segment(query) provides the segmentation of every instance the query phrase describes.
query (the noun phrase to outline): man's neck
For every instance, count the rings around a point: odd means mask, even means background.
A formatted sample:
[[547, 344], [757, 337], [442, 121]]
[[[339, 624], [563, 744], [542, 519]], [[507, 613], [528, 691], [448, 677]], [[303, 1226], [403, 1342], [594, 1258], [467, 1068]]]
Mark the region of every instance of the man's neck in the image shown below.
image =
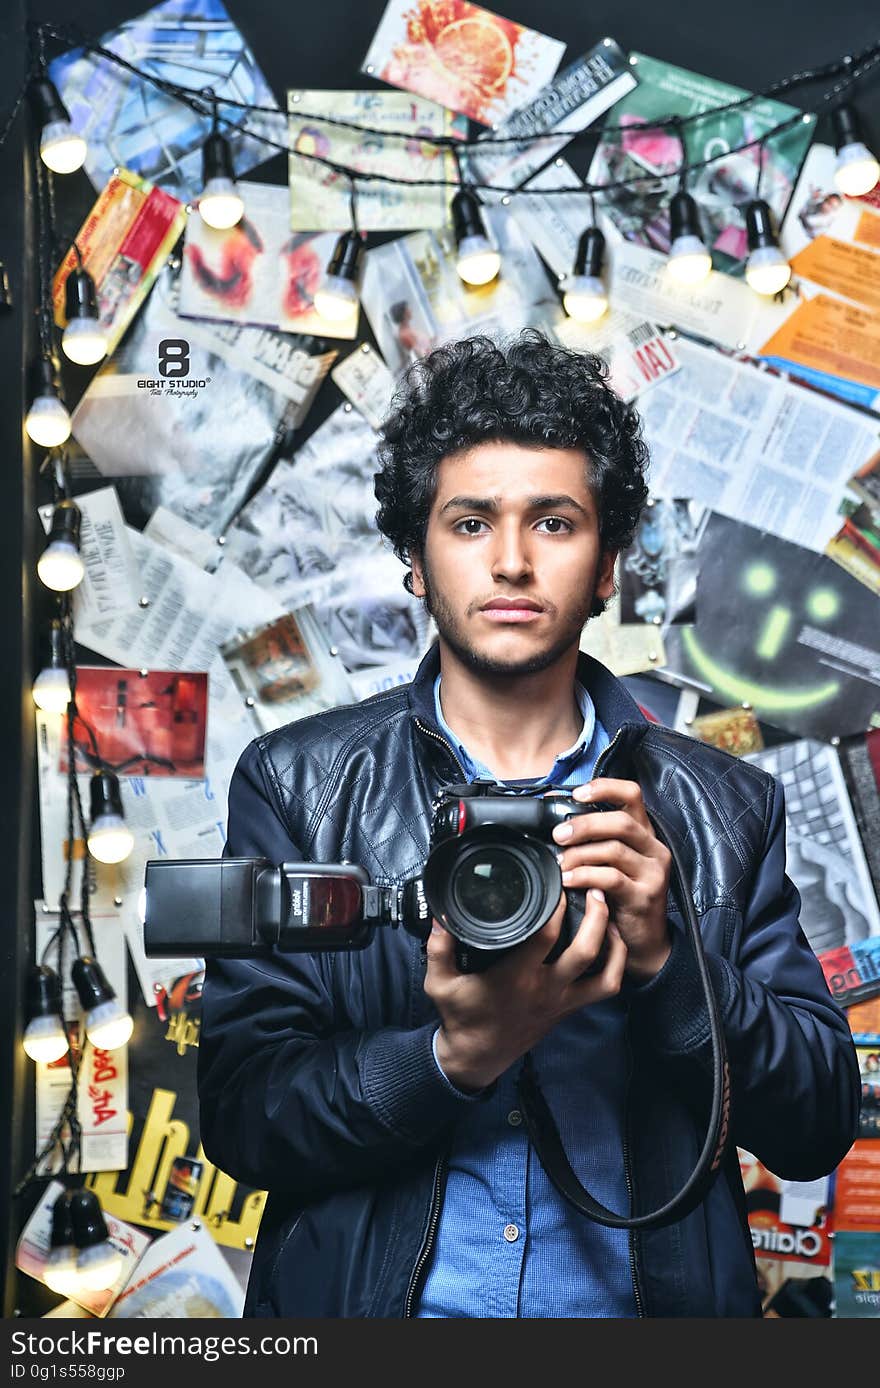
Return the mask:
[[440, 697], [444, 720], [471, 754], [502, 780], [548, 775], [559, 753], [571, 747], [583, 728], [583, 718], [574, 693], [578, 651], [575, 646], [545, 670], [518, 676], [485, 674], [468, 668], [440, 639], [441, 688]]

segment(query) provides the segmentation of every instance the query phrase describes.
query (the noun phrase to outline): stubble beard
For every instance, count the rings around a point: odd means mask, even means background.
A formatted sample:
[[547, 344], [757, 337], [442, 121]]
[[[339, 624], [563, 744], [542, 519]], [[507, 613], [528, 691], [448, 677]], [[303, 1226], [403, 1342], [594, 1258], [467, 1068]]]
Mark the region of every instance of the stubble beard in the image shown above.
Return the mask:
[[574, 646], [578, 645], [583, 627], [593, 612], [595, 595], [595, 574], [588, 598], [567, 616], [562, 629], [551, 645], [524, 658], [514, 659], [497, 658], [479, 650], [467, 640], [461, 621], [451, 605], [433, 586], [426, 559], [422, 556], [422, 581], [425, 591], [424, 602], [444, 642], [467, 668], [479, 674], [512, 677], [537, 673], [551, 667]]

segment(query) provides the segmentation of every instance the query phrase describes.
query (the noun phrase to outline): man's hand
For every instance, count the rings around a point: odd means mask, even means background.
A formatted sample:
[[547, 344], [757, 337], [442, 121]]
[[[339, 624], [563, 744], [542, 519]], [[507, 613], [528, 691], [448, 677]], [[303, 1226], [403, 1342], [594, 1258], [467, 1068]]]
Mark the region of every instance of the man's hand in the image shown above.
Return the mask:
[[600, 778], [573, 789], [572, 796], [582, 802], [615, 804], [617, 809], [576, 816], [553, 829], [553, 840], [565, 849], [560, 859], [564, 886], [585, 891], [597, 887], [607, 895], [612, 919], [627, 947], [626, 971], [634, 980], [645, 981], [657, 974], [667, 960], [671, 947], [665, 908], [672, 860], [667, 847], [657, 839], [646, 812], [638, 783], [627, 780]]
[[[551, 1030], [563, 1018], [579, 1008], [618, 995], [626, 961], [626, 948], [617, 929], [608, 923], [608, 910], [601, 890], [587, 893], [586, 911], [574, 939], [554, 963], [543, 963], [559, 937], [566, 905], [564, 892], [551, 918], [543, 928], [481, 974], [461, 974], [456, 966], [453, 937], [435, 920], [427, 946], [428, 964], [424, 987], [439, 1012], [442, 1023], [436, 1046], [438, 1060], [449, 1081], [462, 1090], [478, 1090], [488, 1085]], [[603, 970], [587, 978], [581, 977], [597, 958], [607, 931], [610, 940]]]

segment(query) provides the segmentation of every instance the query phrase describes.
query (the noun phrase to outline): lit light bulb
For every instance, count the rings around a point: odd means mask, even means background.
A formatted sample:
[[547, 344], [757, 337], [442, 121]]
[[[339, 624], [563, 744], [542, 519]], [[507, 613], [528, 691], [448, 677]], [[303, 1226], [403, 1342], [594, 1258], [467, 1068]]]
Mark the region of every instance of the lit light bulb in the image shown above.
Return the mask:
[[837, 189], [847, 196], [854, 197], [862, 196], [872, 191], [880, 179], [880, 163], [864, 143], [856, 113], [851, 107], [843, 106], [832, 111], [832, 116], [837, 154], [834, 172], [834, 178]]
[[456, 269], [463, 283], [476, 287], [490, 283], [499, 273], [501, 266], [501, 256], [489, 241], [476, 195], [468, 189], [459, 189], [453, 197], [451, 208], [454, 231], [457, 246]]
[[198, 202], [198, 210], [206, 225], [217, 230], [229, 230], [240, 222], [244, 212], [244, 203], [233, 180], [215, 177], [206, 183]]
[[314, 297], [315, 311], [330, 322], [340, 323], [352, 320], [356, 322], [359, 308], [358, 288], [364, 253], [364, 241], [354, 230], [341, 234], [336, 243], [323, 280]]
[[116, 998], [91, 1008], [85, 1015], [85, 1029], [87, 1037], [96, 1048], [107, 1051], [116, 1049], [126, 1044], [133, 1033], [133, 1019]]
[[63, 1296], [68, 1296], [77, 1289], [78, 1283], [76, 1271], [77, 1255], [72, 1217], [71, 1192], [64, 1190], [54, 1202], [52, 1213], [51, 1244], [43, 1277], [50, 1289]]
[[50, 170], [61, 175], [76, 171], [84, 164], [87, 153], [87, 143], [74, 129], [70, 121], [51, 122], [43, 128], [40, 141], [40, 152], [42, 160]]
[[89, 956], [81, 956], [74, 961], [72, 968], [72, 979], [83, 1011], [86, 1036], [95, 1047], [102, 1050], [113, 1050], [127, 1043], [133, 1032], [133, 1019], [119, 1001], [97, 961]]
[[64, 713], [71, 699], [71, 685], [64, 659], [61, 642], [61, 623], [57, 620], [51, 624], [49, 665], [45, 666], [36, 678], [31, 691], [35, 705], [45, 713]]
[[244, 203], [236, 185], [231, 148], [228, 140], [215, 128], [207, 138], [203, 147], [203, 189], [198, 201], [198, 211], [206, 225], [216, 230], [228, 230], [238, 224], [244, 214]]
[[68, 1038], [62, 1017], [62, 992], [60, 980], [55, 971], [45, 965], [39, 965], [32, 970], [28, 979], [27, 1004], [29, 1020], [22, 1039], [23, 1048], [31, 1060], [49, 1064], [61, 1058], [68, 1049]]
[[87, 156], [87, 145], [85, 139], [74, 129], [67, 111], [54, 84], [44, 75], [33, 83], [32, 93], [37, 113], [37, 120], [41, 127], [40, 146], [40, 155], [47, 167], [57, 174], [73, 173], [82, 166]]
[[700, 238], [692, 236], [685, 236], [676, 239], [671, 245], [667, 264], [669, 274], [680, 283], [686, 285], [694, 285], [706, 279], [712, 268], [711, 256]]
[[608, 310], [609, 302], [605, 287], [601, 279], [595, 276], [578, 276], [572, 275], [567, 277], [563, 284], [563, 306], [566, 314], [577, 322], [590, 323], [598, 321]]
[[68, 1037], [58, 1017], [45, 1016], [34, 1018], [25, 1029], [22, 1042], [23, 1048], [30, 1059], [39, 1063], [50, 1064], [60, 1059], [69, 1049]]
[[77, 1288], [86, 1291], [101, 1291], [111, 1289], [118, 1280], [123, 1264], [122, 1254], [109, 1242], [107, 1227], [100, 1204], [94, 1193], [84, 1188], [70, 1193], [70, 1212], [75, 1245], [78, 1251], [76, 1262]]
[[777, 241], [768, 204], [758, 198], [747, 205], [745, 215], [749, 253], [745, 270], [746, 281], [753, 290], [761, 295], [772, 296], [780, 292], [790, 282], [791, 268]]
[[25, 420], [26, 433], [37, 446], [48, 449], [60, 446], [71, 436], [71, 417], [53, 385], [52, 390], [45, 390], [34, 398]]
[[602, 264], [605, 245], [604, 235], [596, 226], [590, 226], [580, 235], [573, 271], [563, 282], [563, 306], [566, 313], [577, 322], [590, 323], [598, 321], [608, 309], [608, 296], [601, 277]]
[[51, 1290], [64, 1297], [69, 1297], [79, 1289], [80, 1283], [77, 1273], [77, 1251], [72, 1244], [51, 1249], [42, 1278]]
[[81, 513], [76, 503], [66, 500], [55, 506], [47, 544], [37, 563], [37, 573], [44, 585], [56, 592], [67, 592], [76, 587], [82, 580], [85, 570], [79, 549]]
[[711, 256], [702, 239], [698, 208], [694, 198], [682, 188], [673, 197], [670, 204], [670, 221], [671, 243], [667, 263], [668, 272], [679, 284], [692, 285], [699, 283], [707, 277], [712, 268]]
[[87, 838], [88, 851], [99, 861], [108, 864], [121, 862], [131, 854], [135, 839], [125, 824], [119, 782], [114, 772], [98, 771], [92, 776], [90, 784], [90, 827]]
[[77, 364], [86, 366], [95, 364], [106, 355], [108, 343], [106, 331], [100, 320], [96, 289], [93, 277], [80, 265], [69, 273], [65, 285], [67, 325], [62, 338], [62, 348], [69, 359]]
[[88, 848], [92, 856], [104, 864], [114, 864], [124, 861], [131, 853], [134, 842], [133, 836], [121, 817], [109, 814], [105, 814], [91, 824], [88, 836]]
[[118, 1280], [123, 1264], [123, 1257], [108, 1240], [104, 1241], [81, 1250], [76, 1261], [77, 1286], [83, 1290], [99, 1292], [112, 1288]]
[[36, 707], [45, 713], [60, 714], [65, 712], [70, 701], [70, 685], [66, 670], [46, 666], [38, 675], [32, 687], [32, 694]]

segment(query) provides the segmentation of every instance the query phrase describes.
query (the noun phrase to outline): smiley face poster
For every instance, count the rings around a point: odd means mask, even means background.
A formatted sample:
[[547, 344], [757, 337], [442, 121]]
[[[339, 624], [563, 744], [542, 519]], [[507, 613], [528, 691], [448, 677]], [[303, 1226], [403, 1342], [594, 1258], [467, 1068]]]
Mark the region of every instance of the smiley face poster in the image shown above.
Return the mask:
[[667, 670], [723, 704], [750, 704], [760, 720], [797, 735], [829, 740], [880, 726], [880, 601], [830, 559], [739, 522], [709, 512], [698, 539], [700, 602], [696, 626], [683, 628], [670, 627], [666, 635]]

